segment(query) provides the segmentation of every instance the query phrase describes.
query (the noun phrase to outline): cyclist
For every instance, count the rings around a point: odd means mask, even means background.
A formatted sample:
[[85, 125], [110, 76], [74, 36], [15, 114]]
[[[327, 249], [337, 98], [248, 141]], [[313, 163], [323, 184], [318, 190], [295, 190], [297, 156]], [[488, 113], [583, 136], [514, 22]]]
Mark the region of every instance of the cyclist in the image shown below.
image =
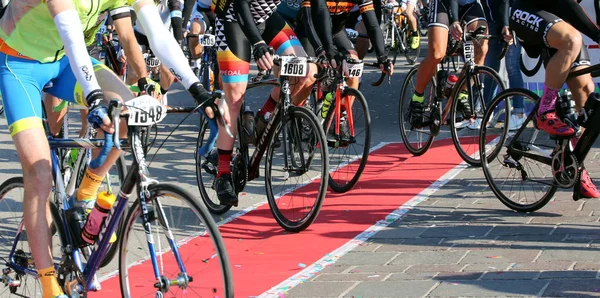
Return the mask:
[[[191, 16], [191, 22], [190, 31], [187, 37], [188, 44], [190, 51], [191, 58], [197, 61], [201, 56], [203, 49], [202, 45], [199, 44], [199, 35], [205, 34], [208, 29], [215, 26], [216, 15], [211, 10], [212, 0], [197, 0]], [[214, 78], [211, 69], [211, 83]], [[197, 70], [199, 65], [194, 65]]]
[[406, 14], [411, 31], [412, 30], [409, 43], [411, 49], [417, 49], [420, 45], [420, 37], [418, 31], [418, 25], [416, 16], [415, 12], [415, 8], [417, 5], [417, 0], [402, 0], [402, 4], [406, 4], [406, 10], [403, 12]]
[[[181, 48], [183, 41], [183, 22], [181, 8], [183, 5], [183, 0], [157, 0], [156, 4], [160, 12], [160, 17], [163, 23], [167, 28], [171, 27], [174, 36]], [[160, 92], [165, 96], [168, 90], [175, 80], [175, 78], [171, 72], [165, 67], [167, 66], [160, 64]], [[135, 20], [134, 31], [138, 43], [142, 48], [145, 53], [152, 50], [144, 29], [141, 25], [139, 20]], [[128, 71], [126, 80], [128, 84], [132, 84], [140, 79], [139, 78], [136, 73]], [[154, 58], [146, 58], [150, 60]]]
[[[160, 92], [160, 85], [148, 78], [145, 62], [136, 40], [131, 24], [130, 16], [126, 14], [114, 22], [108, 13], [98, 16], [98, 20], [106, 20], [106, 23], [101, 22], [99, 27], [106, 26], [109, 33], [115, 29], [120, 38], [120, 42], [124, 50], [130, 58], [130, 63], [134, 71], [140, 78], [137, 83], [138, 87], [144, 92], [154, 96], [158, 96]], [[47, 92], [44, 99], [50, 132], [55, 136], [59, 134], [63, 119], [68, 109], [64, 109], [59, 112], [53, 112], [54, 107], [60, 105], [62, 100]], [[83, 35], [86, 37], [86, 42], [89, 55], [96, 60], [100, 60], [98, 42], [97, 38], [105, 38], [95, 33], [97, 28], [94, 26]], [[80, 133], [80, 138], [86, 130], [87, 126], [87, 110], [81, 110], [82, 127]], [[105, 69], [99, 65], [95, 65], [95, 70]]]
[[[540, 56], [543, 51], [548, 51], [544, 62], [546, 71], [545, 84], [539, 107], [536, 113], [536, 126], [552, 135], [567, 137], [573, 136], [577, 133], [574, 128], [561, 120], [556, 114], [555, 105], [559, 91], [565, 82], [571, 91], [578, 110], [584, 105], [589, 95], [593, 93], [595, 87], [590, 74], [578, 76], [567, 81], [568, 72], [579, 69], [589, 67], [590, 62], [586, 47], [583, 43], [581, 32], [598, 43], [600, 39], [600, 28], [590, 20], [583, 9], [574, 0], [547, 1], [533, 0], [517, 0], [511, 5], [510, 26], [515, 32], [530, 57]], [[600, 192], [596, 189], [588, 174], [584, 169], [581, 180], [581, 192], [584, 197], [600, 198]]]
[[[332, 36], [318, 36], [328, 49], [331, 42], [340, 52], [352, 58], [359, 59], [358, 54], [349, 38], [345, 30], [346, 24], [351, 11], [354, 7], [358, 7], [361, 16], [366, 26], [366, 30], [377, 55], [377, 61], [381, 70], [386, 72], [389, 68], [393, 74], [393, 66], [385, 54], [383, 37], [373, 5], [373, 1], [369, 0], [357, 0], [345, 1], [336, 0], [332, 1], [327, 1], [327, 7], [331, 16], [332, 28]], [[359, 78], [348, 78], [347, 83], [351, 88], [358, 88], [359, 84]], [[309, 43], [303, 43], [309, 54], [314, 53]], [[302, 40], [305, 34], [302, 30], [298, 30], [299, 36]], [[304, 0], [303, 6], [310, 6], [309, 0]], [[324, 31], [319, 31], [322, 35], [326, 35]]]
[[[424, 91], [428, 83], [433, 76], [437, 65], [445, 57], [448, 41], [448, 31], [455, 40], [461, 40], [463, 32], [461, 21], [467, 24], [467, 30], [474, 30], [481, 26], [487, 26], [487, 24], [481, 4], [476, 0], [431, 0], [429, 16], [428, 35], [428, 51], [427, 55], [421, 63], [417, 72], [417, 77], [415, 89], [409, 108], [409, 117], [410, 121], [413, 126], [420, 126], [424, 121], [423, 117], [424, 107]], [[467, 119], [472, 117], [472, 112], [468, 100], [468, 95], [466, 90], [462, 90], [457, 97], [459, 108]], [[475, 44], [475, 55], [474, 60], [476, 64], [483, 65], [488, 46], [485, 39], [480, 42]]]
[[[24, 224], [28, 233], [27, 237], [38, 272], [44, 298], [66, 297], [58, 284], [50, 250], [51, 242], [49, 209], [48, 200], [52, 187], [52, 175], [49, 145], [42, 125], [41, 90], [51, 80], [54, 85], [46, 91], [63, 99], [90, 107], [89, 121], [97, 128], [111, 132], [112, 128], [105, 106], [105, 94], [111, 98], [128, 96], [112, 91], [125, 88], [122, 83], [103, 93], [94, 72], [94, 64], [100, 64], [97, 60], [89, 58], [86, 48], [84, 32], [97, 22], [100, 13], [108, 10], [115, 21], [129, 13], [128, 4], [133, 6], [143, 24], [152, 45], [162, 61], [170, 67], [199, 103], [210, 100], [210, 96], [194, 76], [175, 40], [165, 37], [169, 33], [163, 25], [154, 21], [159, 18], [158, 11], [151, 0], [102, 0], [94, 2], [59, 0], [42, 1], [36, 0], [10, 1], [0, 21], [0, 87], [9, 130], [21, 162], [25, 189], [23, 208]], [[102, 166], [94, 170], [95, 179], [101, 180], [121, 153], [114, 148]], [[206, 113], [212, 118], [212, 109]], [[45, 28], [44, 32], [40, 35], [40, 28]], [[229, 121], [225, 113], [224, 120]]]
[[[270, 53], [270, 47], [274, 48], [277, 55], [286, 55], [307, 56], [293, 31], [286, 22], [276, 11], [279, 1], [275, 0], [254, 1], [248, 0], [229, 1], [223, 0], [213, 2], [214, 8], [224, 8], [222, 12], [217, 11], [216, 32], [218, 51], [217, 55], [223, 87], [229, 108], [231, 119], [230, 130], [235, 133], [238, 114], [242, 103], [242, 99], [247, 86], [251, 55], [253, 56], [259, 68], [267, 70], [273, 67], [272, 57]], [[224, 133], [220, 133], [217, 140], [218, 154], [218, 170], [216, 184], [216, 190], [219, 201], [223, 205], [237, 205], [238, 199], [232, 184], [229, 164], [231, 160], [233, 144], [234, 140]], [[310, 64], [306, 77], [293, 80], [291, 93], [293, 102], [298, 105], [303, 104], [308, 97], [315, 81], [316, 65]], [[256, 134], [258, 140], [264, 131], [270, 115], [274, 110], [279, 99], [279, 88], [274, 88], [256, 117]]]
[[[357, 54], [359, 59], [364, 59], [368, 51], [371, 44], [368, 37], [366, 28], [359, 10], [358, 6], [354, 6], [356, 7], [352, 8], [346, 20], [346, 28], [353, 29], [357, 31], [359, 35], [356, 39], [355, 46]], [[380, 24], [382, 20], [382, 0], [373, 0], [373, 5], [377, 18], [378, 23]]]

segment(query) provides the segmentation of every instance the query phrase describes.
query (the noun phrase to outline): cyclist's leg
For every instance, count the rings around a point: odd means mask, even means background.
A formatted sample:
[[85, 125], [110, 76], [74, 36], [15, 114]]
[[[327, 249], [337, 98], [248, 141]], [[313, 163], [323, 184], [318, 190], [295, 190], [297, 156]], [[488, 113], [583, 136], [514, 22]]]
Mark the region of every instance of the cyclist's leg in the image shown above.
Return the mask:
[[409, 108], [415, 117], [411, 117], [411, 122], [415, 123], [422, 119], [423, 111], [424, 91], [427, 85], [433, 76], [435, 72], [437, 64], [445, 57], [448, 40], [448, 26], [449, 22], [448, 13], [449, 13], [442, 0], [432, 0], [430, 16], [428, 28], [428, 50], [427, 55], [421, 63], [418, 69], [415, 91]]
[[55, 112], [53, 107], [60, 105], [62, 101], [61, 99], [46, 93], [44, 95], [44, 104], [48, 126], [50, 130], [51, 135], [55, 137], [59, 135], [63, 121], [64, 117], [67, 113], [68, 110], [67, 107], [63, 108], [61, 111]]
[[359, 35], [356, 39], [356, 42], [355, 46], [359, 59], [364, 59], [368, 52], [370, 44], [370, 42], [369, 38], [364, 36], [367, 36], [367, 31], [364, 23], [361, 19], [356, 25], [354, 29], [359, 33]]
[[0, 53], [0, 91], [3, 97], [3, 101], [8, 127], [19, 157], [22, 167], [24, 186], [23, 216], [28, 240], [42, 286], [44, 297], [53, 297], [61, 295], [62, 291], [56, 279], [50, 248], [51, 244], [50, 233], [51, 218], [48, 201], [52, 187], [52, 177], [50, 155], [50, 150], [42, 122], [41, 90], [54, 76], [58, 75], [60, 62], [42, 64], [36, 61], [17, 58]]
[[[340, 31], [333, 33], [333, 42], [337, 47], [339, 51], [349, 57], [357, 59], [358, 55], [352, 43], [349, 39], [344, 29]], [[348, 78], [346, 82], [351, 87], [357, 89], [359, 84], [359, 78], [353, 77], [355, 78]]]
[[195, 8], [191, 18], [191, 24], [190, 33], [188, 36], [188, 44], [192, 58], [199, 59], [201, 56], [203, 48], [199, 43], [198, 36], [204, 34], [207, 28], [206, 22], [202, 13]]
[[417, 20], [415, 14], [415, 9], [417, 0], [408, 0], [407, 3], [407, 7], [405, 12], [407, 16], [409, 25], [411, 30], [410, 45], [412, 49], [415, 49], [419, 47], [420, 43], [420, 39], [418, 33], [418, 27]]
[[160, 81], [161, 91], [163, 94], [167, 94], [166, 93], [174, 82], [175, 78], [173, 74], [171, 72], [166, 66], [166, 65], [161, 62], [160, 67]]
[[[461, 7], [459, 12], [461, 21], [467, 23], [467, 30], [471, 31], [475, 30], [481, 26], [488, 26], [482, 6], [479, 2], [475, 2], [475, 3]], [[484, 65], [486, 55], [488, 50], [488, 39], [483, 39], [478, 42], [474, 42], [475, 49], [475, 53], [474, 62], [478, 65]], [[485, 33], [487, 34], [487, 28]]]
[[[216, 41], [218, 48], [217, 57], [219, 65], [223, 89], [228, 106], [230, 118], [229, 129], [235, 137], [237, 131], [237, 124], [239, 112], [243, 101], [243, 97], [247, 86], [251, 55], [251, 44], [246, 38], [238, 22], [229, 22], [219, 19], [216, 22]], [[217, 195], [222, 205], [237, 205], [238, 199], [232, 185], [230, 166], [231, 157], [234, 144], [234, 139], [225, 134], [222, 130], [217, 139], [218, 157], [218, 168], [216, 186]]]
[[[113, 149], [108, 155], [105, 162], [101, 166], [96, 169], [87, 168], [86, 173], [80, 185], [76, 196], [78, 201], [87, 208], [93, 208], [92, 203], [95, 201], [98, 189], [107, 172], [120, 156], [122, 150]], [[61, 73], [54, 82], [54, 86], [48, 89], [47, 92], [52, 95], [67, 101], [81, 105], [85, 105], [85, 99], [82, 91], [74, 76], [68, 63], [63, 63]], [[106, 66], [95, 59], [91, 58], [95, 73], [106, 98], [118, 98], [124, 101], [131, 99], [133, 95], [122, 81]], [[121, 137], [126, 137], [126, 126], [121, 121]], [[103, 131], [97, 130], [99, 139], [103, 137]], [[93, 157], [98, 154], [100, 150], [93, 150]]]
[[[281, 16], [276, 12], [270, 16], [265, 25], [265, 30], [262, 36], [265, 42], [274, 48], [276, 55], [289, 55], [293, 54], [300, 57], [305, 57], [306, 54], [300, 42], [296, 37], [294, 32]], [[300, 78], [293, 78], [289, 81], [293, 87], [291, 91], [292, 99], [294, 104], [299, 105], [303, 104], [308, 97], [315, 81], [314, 75], [316, 72], [316, 65], [310, 63], [306, 77]], [[263, 107], [266, 109], [265, 112], [272, 112], [275, 106], [274, 104], [279, 100], [279, 88], [277, 87], [272, 90], [269, 98]], [[278, 75], [278, 70], [274, 68], [274, 73]], [[261, 108], [261, 115], [263, 111]]]

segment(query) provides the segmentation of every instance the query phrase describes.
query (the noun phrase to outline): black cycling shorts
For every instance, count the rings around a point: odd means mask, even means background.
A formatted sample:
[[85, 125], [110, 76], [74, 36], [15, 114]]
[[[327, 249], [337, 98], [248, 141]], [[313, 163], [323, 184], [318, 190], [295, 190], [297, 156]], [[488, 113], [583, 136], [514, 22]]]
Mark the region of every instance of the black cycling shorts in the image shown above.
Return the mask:
[[358, 23], [359, 22], [358, 19], [360, 16], [360, 10], [357, 10], [349, 12], [345, 22], [345, 28], [354, 29], [355, 27]]
[[[449, 29], [450, 21], [449, 15], [450, 13], [450, 8], [445, 6], [442, 0], [430, 0], [429, 17], [429, 23], [428, 27], [437, 26]], [[476, 2], [459, 7], [459, 21], [464, 22], [468, 25], [474, 22], [479, 20], [486, 21], [485, 14], [483, 8], [480, 3]]]
[[146, 53], [149, 49], [150, 51], [150, 46], [148, 38], [143, 34], [139, 33], [138, 31], [134, 30], [134, 34], [136, 38], [138, 44], [142, 47], [142, 51]]
[[[545, 67], [549, 60], [558, 50], [549, 47], [547, 40], [547, 35], [554, 24], [563, 21], [558, 15], [560, 14], [553, 5], [547, 3], [543, 4], [537, 2], [519, 1], [515, 1], [510, 11], [509, 26], [514, 31], [521, 42], [528, 55], [533, 58], [539, 57], [544, 53], [544, 65]], [[582, 45], [579, 55], [573, 64], [572, 68], [583, 65], [591, 65], [586, 45]]]
[[[347, 35], [347, 34], [344, 28], [333, 35], [333, 42], [336, 47], [340, 53], [349, 54], [350, 50], [354, 51], [354, 44], [350, 40]], [[299, 26], [297, 30], [296, 29], [297, 36], [301, 43], [305, 51], [309, 57], [315, 57], [316, 55], [315, 50], [308, 37], [306, 37], [303, 26]]]

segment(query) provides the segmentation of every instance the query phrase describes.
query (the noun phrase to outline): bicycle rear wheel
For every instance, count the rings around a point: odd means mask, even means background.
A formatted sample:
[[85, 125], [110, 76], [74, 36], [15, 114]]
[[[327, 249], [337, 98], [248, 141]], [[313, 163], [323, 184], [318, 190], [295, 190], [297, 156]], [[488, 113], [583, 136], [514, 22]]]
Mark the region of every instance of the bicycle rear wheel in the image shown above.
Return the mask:
[[[231, 209], [232, 205], [221, 205], [216, 193], [216, 178], [218, 167], [218, 160], [217, 149], [215, 148], [205, 157], [199, 157], [196, 150], [194, 153], [196, 161], [196, 175], [198, 188], [203, 202], [210, 212], [214, 214], [220, 215], [225, 213]], [[200, 148], [204, 143], [209, 134], [208, 122], [201, 116], [201, 123], [197, 141], [196, 148]]]
[[[328, 180], [328, 170], [329, 160], [327, 152], [325, 135], [314, 114], [304, 107], [290, 107], [280, 121], [274, 125], [275, 130], [266, 153], [265, 168], [265, 179], [267, 198], [272, 212], [279, 225], [287, 231], [299, 232], [307, 228], [316, 219], [321, 207], [327, 190]], [[276, 149], [273, 144], [277, 137], [282, 145]]]
[[[480, 141], [480, 158], [486, 180], [493, 192], [500, 201], [510, 209], [520, 212], [532, 212], [544, 207], [553, 196], [557, 189], [552, 173], [550, 162], [546, 163], [537, 160], [550, 160], [556, 143], [550, 139], [548, 134], [535, 128], [532, 119], [535, 114], [535, 107], [526, 120], [515, 133], [509, 131], [511, 118], [511, 108], [522, 97], [524, 106], [533, 105], [539, 100], [539, 96], [529, 90], [517, 88], [510, 88], [497, 95], [489, 107], [483, 119]], [[488, 139], [492, 139], [492, 142], [483, 142]]]
[[[431, 146], [436, 135], [432, 131], [432, 126], [429, 125], [421, 128], [413, 127], [410, 122], [409, 111], [409, 106], [415, 91], [416, 81], [417, 77], [418, 65], [415, 65], [408, 73], [406, 77], [401, 90], [401, 94], [398, 111], [399, 121], [399, 125], [403, 143], [410, 153], [416, 156], [423, 155]], [[432, 107], [432, 103], [435, 99], [435, 81], [432, 79], [425, 89], [424, 95], [425, 97], [424, 102], [427, 106]]]
[[[23, 223], [23, 209], [22, 211], [24, 192], [23, 177], [14, 177], [9, 179], [0, 185], [0, 258], [3, 270], [0, 274], [0, 291], [0, 297], [42, 297], [42, 288], [37, 276], [29, 274], [15, 267], [26, 268], [35, 272], [35, 264], [30, 249], [27, 231]], [[61, 244], [67, 243], [63, 233], [64, 229], [60, 216], [60, 212], [54, 203], [50, 203], [50, 208], [52, 216], [52, 224], [54, 232], [52, 237], [51, 246], [55, 264], [59, 264], [61, 260]], [[9, 256], [12, 253], [14, 253], [11, 261]]]
[[[493, 97], [491, 98], [484, 98], [484, 95], [489, 93], [494, 96], [505, 89], [505, 84], [499, 76], [497, 72], [491, 68], [486, 66], [476, 66], [471, 73], [472, 82], [470, 84], [472, 92], [468, 101], [473, 115], [471, 119], [468, 119], [470, 122], [467, 128], [457, 126], [458, 112], [458, 103], [457, 97], [460, 91], [469, 88], [466, 75], [461, 77], [454, 88], [453, 101], [450, 114], [450, 128], [453, 142], [458, 153], [464, 161], [473, 166], [481, 166], [480, 155], [477, 151], [479, 147], [480, 128], [486, 108]], [[492, 89], [486, 92], [486, 88]], [[489, 86], [484, 85], [489, 82]]]
[[[371, 118], [366, 100], [361, 92], [352, 88], [345, 88], [341, 96], [342, 102], [340, 103], [335, 102], [330, 108], [323, 127], [326, 132], [327, 143], [329, 150], [330, 171], [329, 172], [329, 185], [334, 192], [343, 193], [349, 191], [358, 181], [366, 165], [369, 154], [370, 146], [370, 128]], [[340, 116], [339, 133], [336, 133], [336, 105], [341, 104], [342, 115]], [[351, 109], [347, 109], [346, 105], [352, 97], [353, 103]]]
[[[155, 297], [158, 289], [154, 286], [156, 281], [150, 260], [153, 254], [158, 262], [157, 266], [162, 280], [175, 280], [179, 278], [180, 284], [161, 288], [162, 295], [170, 297], [233, 297], [233, 286], [231, 270], [225, 246], [218, 229], [211, 216], [198, 200], [179, 186], [168, 184], [149, 185], [150, 197], [147, 201], [148, 221], [152, 234], [146, 235], [141, 218], [142, 210], [139, 199], [134, 202], [125, 221], [125, 229], [120, 241], [119, 270], [120, 285], [123, 297]], [[147, 237], [153, 237], [154, 252], [149, 251]], [[173, 247], [177, 248], [180, 258], [176, 259]], [[179, 266], [179, 261], [185, 268], [184, 272]], [[191, 278], [185, 283], [186, 277]]]

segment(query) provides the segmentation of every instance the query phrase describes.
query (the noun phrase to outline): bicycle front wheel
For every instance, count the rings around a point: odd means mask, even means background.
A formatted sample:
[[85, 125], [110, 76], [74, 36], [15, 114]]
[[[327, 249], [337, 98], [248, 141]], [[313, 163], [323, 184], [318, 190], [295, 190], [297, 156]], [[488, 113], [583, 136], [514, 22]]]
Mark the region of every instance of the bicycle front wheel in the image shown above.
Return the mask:
[[[454, 88], [453, 101], [450, 116], [450, 128], [453, 142], [458, 153], [464, 161], [473, 166], [481, 166], [478, 150], [481, 125], [486, 108], [494, 96], [505, 89], [505, 85], [496, 71], [489, 67], [485, 66], [476, 66], [471, 73], [471, 82], [467, 82], [468, 79], [466, 75], [461, 77]], [[472, 91], [468, 100], [467, 107], [470, 111], [470, 116], [461, 110], [464, 122], [456, 122], [459, 113], [458, 108], [460, 103], [457, 97], [460, 92], [465, 92], [469, 87]]]
[[512, 127], [516, 132], [511, 132], [511, 122], [515, 118], [510, 114], [515, 114], [511, 107], [518, 105], [525, 106], [534, 106], [539, 99], [537, 95], [529, 90], [517, 88], [510, 88], [497, 95], [489, 107], [483, 119], [480, 141], [480, 158], [486, 180], [496, 197], [507, 207], [518, 212], [533, 212], [545, 206], [555, 193], [557, 186], [554, 182], [550, 160], [556, 143], [550, 139], [548, 134], [535, 128], [532, 120], [535, 115], [535, 108], [522, 124]]
[[[159, 291], [166, 297], [233, 297], [233, 283], [229, 261], [225, 247], [217, 226], [208, 212], [193, 196], [179, 186], [168, 184], [156, 184], [148, 186], [150, 197], [146, 199], [148, 225], [144, 227], [142, 219], [143, 215], [140, 200], [136, 200], [131, 207], [125, 221], [125, 229], [120, 240], [119, 270], [120, 284], [123, 297], [155, 297]], [[155, 270], [159, 271], [161, 281], [179, 281], [168, 286], [155, 287], [156, 280], [151, 262], [152, 258], [156, 258], [157, 262]], [[152, 237], [152, 251], [149, 247], [148, 237]]]
[[[366, 165], [369, 154], [370, 146], [370, 128], [371, 118], [366, 100], [361, 92], [352, 88], [344, 88], [341, 98], [341, 103], [336, 102], [330, 108], [326, 119], [324, 123], [324, 129], [327, 133], [327, 143], [329, 150], [330, 169], [329, 178], [329, 185], [334, 192], [343, 193], [349, 191], [358, 181]], [[341, 114], [339, 118], [339, 124], [337, 124], [336, 105], [341, 104]], [[335, 130], [337, 125], [339, 125], [339, 129]], [[351, 108], [347, 107], [351, 104]]]
[[400, 37], [399, 31], [389, 22], [384, 25], [382, 30], [385, 44], [385, 53], [387, 57], [391, 60], [392, 64], [395, 64], [397, 58], [399, 46], [398, 45]]
[[[410, 153], [416, 156], [423, 155], [431, 146], [435, 137], [431, 125], [420, 127], [416, 127], [411, 124], [411, 118], [409, 114], [409, 106], [416, 87], [418, 65], [416, 65], [407, 74], [401, 90], [401, 94], [398, 111], [400, 132], [401, 132], [402, 140], [405, 146]], [[426, 86], [424, 94], [424, 103], [431, 107], [432, 103], [435, 99], [435, 81], [432, 79], [430, 84]]]
[[[265, 179], [267, 198], [272, 212], [279, 225], [287, 231], [299, 232], [307, 228], [316, 218], [322, 205], [328, 187], [328, 170], [329, 160], [326, 145], [325, 135], [315, 115], [305, 107], [290, 107], [280, 121], [274, 125], [275, 132], [269, 144], [265, 162]], [[281, 144], [278, 148], [273, 145], [278, 138]]]

